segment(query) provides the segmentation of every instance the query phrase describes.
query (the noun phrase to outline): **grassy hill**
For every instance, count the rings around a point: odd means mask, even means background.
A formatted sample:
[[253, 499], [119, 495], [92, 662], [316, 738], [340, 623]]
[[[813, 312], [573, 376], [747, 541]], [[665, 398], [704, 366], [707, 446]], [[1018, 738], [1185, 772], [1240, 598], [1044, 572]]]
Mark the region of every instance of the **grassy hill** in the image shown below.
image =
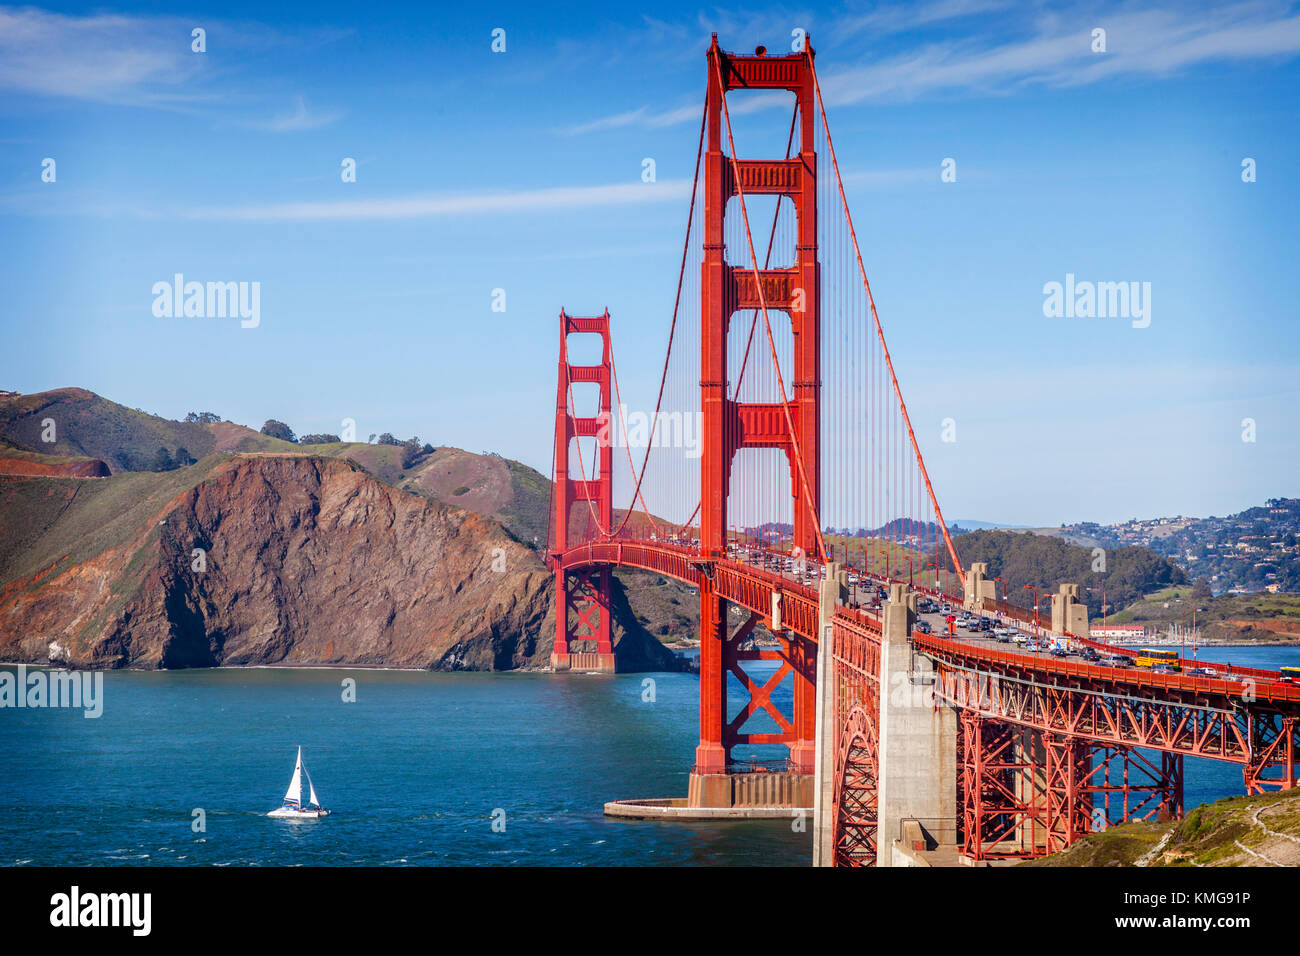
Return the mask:
[[1300, 639], [1300, 595], [1259, 593], [1211, 597], [1204, 593], [1195, 595], [1191, 586], [1184, 585], [1165, 588], [1145, 596], [1111, 617], [1113, 623], [1138, 623], [1160, 631], [1174, 623], [1189, 627], [1193, 624], [1193, 607], [1196, 611], [1195, 623], [1205, 637], [1216, 639], [1255, 640]]
[[1102, 616], [1103, 582], [1105, 587], [1105, 600], [1112, 612], [1166, 586], [1185, 584], [1185, 574], [1177, 565], [1145, 548], [1129, 546], [1105, 550], [1105, 571], [1093, 571], [1095, 557], [1092, 549], [1072, 545], [1061, 539], [1023, 532], [984, 530], [961, 535], [953, 540], [964, 567], [974, 562], [988, 562], [988, 576], [1004, 578], [998, 588], [998, 596], [1027, 607], [1033, 602], [1024, 585], [1036, 586], [1041, 594], [1046, 590], [1055, 591], [1061, 583], [1077, 583], [1080, 587], [1080, 600], [1088, 604], [1090, 618]]
[[125, 473], [99, 480], [67, 478], [32, 478], [0, 482], [0, 586], [47, 569], [60, 570], [85, 561], [107, 549], [122, 544], [152, 514], [177, 495], [194, 488], [232, 455], [211, 455], [192, 466], [168, 472]]
[[[218, 450], [217, 436], [209, 425], [173, 421], [123, 406], [81, 388], [62, 388], [37, 394], [0, 397], [0, 436], [16, 447], [37, 453], [101, 459], [115, 472], [148, 470], [160, 446], [174, 454], [178, 448], [185, 448], [197, 460]], [[53, 422], [53, 443], [42, 440], [48, 422]]]
[[[160, 447], [172, 455], [183, 447], [195, 460], [228, 453], [307, 454], [353, 461], [385, 484], [496, 519], [521, 542], [531, 547], [544, 545], [550, 487], [549, 479], [528, 466], [493, 455], [478, 455], [448, 446], [418, 457], [404, 469], [400, 446], [359, 442], [304, 445], [269, 437], [252, 428], [227, 421], [207, 423], [174, 421], [123, 406], [81, 388], [64, 388], [36, 394], [0, 396], [0, 447], [5, 457], [48, 464], [88, 459], [102, 459], [114, 474], [150, 472]], [[42, 441], [45, 420], [53, 420], [56, 442]]]
[[1083, 838], [1063, 852], [1020, 864], [1024, 866], [1069, 867], [1122, 866], [1198, 866], [1203, 867], [1300, 865], [1300, 789], [1278, 793], [1232, 797], [1194, 808], [1180, 821], [1165, 823], [1126, 823]]
[[[866, 564], [873, 573], [884, 573], [887, 567], [893, 577], [906, 576], [909, 558], [911, 557], [916, 583], [933, 586], [935, 582], [934, 573], [924, 574], [926, 565], [934, 557], [927, 557], [924, 551], [908, 547], [893, 540], [875, 537], [858, 537], [835, 534], [824, 534], [823, 539], [834, 560], [841, 561], [846, 559], [851, 566], [860, 569]], [[949, 563], [945, 559], [941, 566], [946, 569]]]

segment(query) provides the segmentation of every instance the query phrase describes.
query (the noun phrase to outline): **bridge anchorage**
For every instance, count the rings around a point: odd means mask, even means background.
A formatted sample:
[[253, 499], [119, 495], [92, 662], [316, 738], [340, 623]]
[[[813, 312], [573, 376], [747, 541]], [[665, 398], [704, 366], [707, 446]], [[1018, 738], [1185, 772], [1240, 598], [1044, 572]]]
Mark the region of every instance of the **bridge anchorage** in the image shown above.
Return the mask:
[[[1048, 620], [998, 598], [983, 564], [962, 567], [927, 472], [868, 282], [826, 117], [811, 42], [789, 56], [727, 54], [714, 39], [709, 49], [695, 176], [666, 355], [648, 432], [639, 441], [620, 394], [609, 313], [583, 318], [561, 311], [553, 485], [546, 560], [557, 583], [554, 671], [615, 671], [610, 610], [613, 569], [639, 570], [697, 590], [701, 726], [685, 796], [610, 802], [607, 815], [660, 820], [811, 816], [813, 862], [820, 865], [982, 865], [1052, 853], [1114, 822], [1181, 815], [1185, 756], [1238, 763], [1248, 792], [1295, 787], [1300, 727], [1300, 689], [1275, 673], [1186, 661], [1171, 674], [1133, 665], [1134, 651], [1092, 641], [1076, 585], [1061, 585]], [[738, 158], [728, 96], [789, 94], [792, 110], [784, 159]], [[1050, 643], [1069, 657], [946, 629], [944, 605], [995, 617], [1020, 640]], [[668, 438], [683, 416], [701, 421], [699, 448]], [[586, 364], [571, 360], [571, 339], [596, 338], [599, 349]]]

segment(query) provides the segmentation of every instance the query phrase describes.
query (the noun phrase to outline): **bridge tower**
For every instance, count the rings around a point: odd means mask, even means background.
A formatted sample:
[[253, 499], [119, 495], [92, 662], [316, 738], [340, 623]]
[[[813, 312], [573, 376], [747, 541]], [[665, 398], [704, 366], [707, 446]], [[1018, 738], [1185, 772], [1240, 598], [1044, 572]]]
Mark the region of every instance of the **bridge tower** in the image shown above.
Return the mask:
[[[783, 451], [789, 460], [793, 501], [793, 543], [809, 556], [820, 559], [815, 513], [820, 507], [819, 478], [820, 377], [814, 79], [811, 68], [812, 51], [779, 56], [729, 54], [720, 49], [715, 35], [707, 54], [709, 72], [706, 103], [705, 199], [701, 296], [701, 408], [704, 416], [701, 468], [700, 556], [706, 562], [726, 556], [727, 504], [733, 461], [741, 448], [769, 448]], [[784, 744], [790, 749], [790, 772], [808, 778], [806, 806], [810, 806], [815, 734], [815, 645], [797, 636], [785, 639], [779, 656], [794, 673], [794, 714], [778, 734], [744, 734], [738, 729], [748, 714], [760, 708], [772, 712], [766, 698], [770, 687], [756, 687], [741, 670], [740, 661], [775, 652], [741, 652], [739, 635], [727, 635], [726, 602], [716, 596], [705, 573], [701, 585], [701, 724], [690, 798], [693, 805], [728, 805], [736, 793], [727, 771], [735, 744]], [[789, 423], [780, 403], [745, 403], [728, 397], [727, 330], [736, 311], [759, 309], [764, 302], [773, 322], [789, 319], [793, 333], [793, 368], [788, 370]], [[798, 99], [799, 152], [787, 160], [734, 159], [723, 153], [723, 95], [730, 90], [788, 90]], [[760, 293], [752, 265], [727, 265], [724, 249], [724, 221], [727, 215], [741, 216], [739, 204], [727, 202], [741, 194], [789, 197], [798, 218], [795, 263], [791, 268], [757, 269]], [[727, 674], [735, 674], [752, 698], [736, 720], [727, 722]], [[804, 468], [797, 466], [796, 441]], [[741, 630], [752, 629], [756, 615]]]
[[[579, 317], [560, 312], [560, 340], [556, 419], [556, 438], [551, 551], [560, 554], [581, 541], [572, 540], [571, 516], [575, 516], [588, 527], [587, 541], [610, 531], [612, 518], [612, 447], [610, 439], [611, 389], [610, 317], [607, 308], [601, 316]], [[615, 665], [611, 636], [611, 569], [607, 566], [568, 571], [556, 566], [556, 629], [551, 665], [554, 671], [582, 670], [614, 673]], [[574, 333], [597, 334], [602, 338], [602, 356], [600, 365], [574, 365], [569, 362], [568, 339]], [[599, 386], [599, 408], [597, 416], [580, 418], [570, 404], [571, 384], [594, 383]], [[594, 437], [597, 447], [595, 474], [585, 474], [580, 449], [576, 450], [580, 478], [571, 477], [570, 451], [576, 438]]]

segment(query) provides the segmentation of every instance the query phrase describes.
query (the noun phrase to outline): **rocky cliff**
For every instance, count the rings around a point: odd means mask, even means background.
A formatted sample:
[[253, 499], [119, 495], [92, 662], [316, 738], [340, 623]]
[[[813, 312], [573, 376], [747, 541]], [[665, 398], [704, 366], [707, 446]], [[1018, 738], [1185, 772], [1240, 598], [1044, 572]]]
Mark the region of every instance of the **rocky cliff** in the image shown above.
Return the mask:
[[[373, 665], [485, 670], [546, 666], [553, 642], [555, 598], [551, 577], [536, 556], [490, 519], [392, 488], [348, 461], [299, 455], [215, 456], [178, 473], [87, 478], [9, 478], [0, 488], [0, 533], [11, 545], [0, 557], [0, 659], [44, 662], [51, 659], [81, 666], [183, 667], [225, 665]], [[670, 667], [673, 657], [638, 624], [619, 585], [615, 588], [615, 651], [621, 671]]]

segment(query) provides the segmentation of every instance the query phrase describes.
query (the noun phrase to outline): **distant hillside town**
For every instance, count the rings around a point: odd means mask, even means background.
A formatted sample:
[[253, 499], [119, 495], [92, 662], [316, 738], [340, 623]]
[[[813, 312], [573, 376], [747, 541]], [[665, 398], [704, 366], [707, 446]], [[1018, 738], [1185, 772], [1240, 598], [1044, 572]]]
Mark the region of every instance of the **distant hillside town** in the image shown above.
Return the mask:
[[1206, 579], [1214, 595], [1234, 593], [1300, 593], [1300, 498], [1274, 498], [1232, 516], [1200, 518], [1179, 516], [1127, 521], [1113, 526], [1087, 522], [1061, 526], [1060, 535], [1077, 543], [1095, 543], [1103, 547], [1144, 546], [1180, 565], [1192, 580]]

